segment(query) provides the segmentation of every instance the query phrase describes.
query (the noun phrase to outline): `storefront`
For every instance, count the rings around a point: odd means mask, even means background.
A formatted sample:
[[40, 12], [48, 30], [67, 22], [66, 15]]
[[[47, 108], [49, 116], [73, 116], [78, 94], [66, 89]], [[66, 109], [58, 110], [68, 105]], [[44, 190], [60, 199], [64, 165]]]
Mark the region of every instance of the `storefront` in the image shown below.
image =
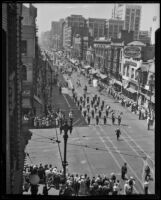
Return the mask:
[[123, 91], [122, 90], [122, 83], [120, 81], [116, 80], [115, 79], [113, 85], [115, 90], [119, 92]]

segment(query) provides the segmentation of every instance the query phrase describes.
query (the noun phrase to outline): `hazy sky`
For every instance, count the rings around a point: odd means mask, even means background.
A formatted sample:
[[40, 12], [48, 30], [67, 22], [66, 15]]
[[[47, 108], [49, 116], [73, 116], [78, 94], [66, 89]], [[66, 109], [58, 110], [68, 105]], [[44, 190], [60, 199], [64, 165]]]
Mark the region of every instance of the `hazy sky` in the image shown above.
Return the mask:
[[[66, 18], [66, 17], [71, 15], [72, 14], [78, 14], [82, 15], [86, 18], [90, 17], [97, 18], [104, 18], [106, 19], [111, 18], [112, 10], [114, 4], [89, 4], [81, 3], [83, 4], [73, 3], [69, 3], [65, 4], [65, 3], [61, 4], [49, 3], [42, 3], [36, 4], [32, 3], [37, 9], [37, 25], [39, 30], [38, 33], [39, 35], [42, 31], [46, 31], [51, 29], [51, 21], [57, 21], [61, 18]], [[160, 17], [160, 11], [159, 4], [151, 3], [152, 4], [147, 3], [149, 4], [138, 4], [143, 6], [142, 7], [141, 22], [140, 30], [149, 30], [152, 24], [152, 20], [153, 16], [157, 16]]]

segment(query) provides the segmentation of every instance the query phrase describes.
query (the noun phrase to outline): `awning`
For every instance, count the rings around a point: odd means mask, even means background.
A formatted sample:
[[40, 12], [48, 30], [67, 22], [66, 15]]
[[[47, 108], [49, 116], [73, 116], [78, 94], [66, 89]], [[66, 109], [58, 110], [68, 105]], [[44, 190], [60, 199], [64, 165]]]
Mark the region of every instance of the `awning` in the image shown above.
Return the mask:
[[41, 105], [43, 105], [43, 104], [40, 98], [35, 95], [34, 96], [34, 100]]
[[31, 109], [31, 103], [29, 98], [23, 98], [22, 101], [22, 106], [23, 108], [27, 108]]
[[130, 87], [125, 89], [132, 93], [137, 93], [137, 91]]
[[107, 78], [107, 76], [103, 74], [100, 73], [99, 75], [101, 79], [103, 79]]
[[115, 80], [114, 84], [116, 84], [122, 86], [122, 83], [119, 81]]
[[91, 66], [87, 65], [86, 65], [82, 68], [87, 69], [91, 68]]
[[[140, 93], [142, 95], [149, 101], [150, 101], [150, 96], [146, 95], [148, 94]], [[151, 102], [154, 103], [155, 103], [155, 96], [153, 94], [151, 97]]]
[[97, 72], [97, 70], [93, 69], [91, 69], [90, 72], [90, 74], [96, 74]]

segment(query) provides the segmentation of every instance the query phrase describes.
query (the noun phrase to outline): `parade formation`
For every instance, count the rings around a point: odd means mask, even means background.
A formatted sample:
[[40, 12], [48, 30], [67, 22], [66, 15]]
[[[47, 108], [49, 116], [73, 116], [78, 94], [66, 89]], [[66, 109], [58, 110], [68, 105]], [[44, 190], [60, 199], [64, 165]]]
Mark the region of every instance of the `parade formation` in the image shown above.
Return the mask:
[[159, 131], [155, 126], [156, 117], [155, 100], [155, 93], [159, 91], [155, 90], [155, 68], [160, 68], [160, 57], [156, 55], [160, 50], [159, 3], [101, 3], [97, 2], [89, 3], [59, 3], [54, 2], [41, 4], [36, 1], [32, 3], [10, 2], [2, 2], [2, 70], [6, 81], [2, 81], [2, 102], [6, 107], [2, 119], [6, 121], [2, 123], [2, 164], [5, 171], [2, 175], [2, 196], [23, 194], [22, 199], [28, 197], [35, 198], [49, 195], [63, 198], [65, 196], [76, 198], [94, 196], [98, 198], [120, 195], [124, 198], [129, 198], [125, 195], [134, 195], [134, 199], [144, 194], [147, 198], [154, 194], [156, 199], [160, 194], [157, 168], [160, 157]]
[[[68, 91], [68, 93], [77, 109], [85, 120], [88, 127], [96, 127], [105, 126], [103, 127], [114, 126], [113, 135], [116, 141], [121, 142], [124, 138], [124, 125], [127, 111], [133, 115], [136, 115], [138, 120], [144, 120], [146, 125], [146, 118], [147, 120], [147, 131], [153, 128], [150, 122], [151, 118], [150, 113], [143, 114], [140, 108], [124, 100], [122, 96], [115, 91], [113, 87], [107, 85], [104, 96], [100, 92], [96, 90], [88, 80], [87, 74], [80, 74], [80, 66], [75, 66], [65, 59], [67, 66], [70, 66], [69, 71], [72, 71], [72, 75], [68, 73], [68, 68], [61, 67], [57, 70], [63, 71], [64, 83], [61, 79], [57, 81], [58, 94], [62, 97], [64, 95], [62, 91], [65, 86]], [[24, 170], [24, 194], [29, 192], [32, 194], [37, 193], [47, 195], [53, 189], [59, 193], [59, 195], [75, 196], [115, 195], [123, 194], [127, 195], [134, 194], [138, 194], [138, 187], [140, 183], [140, 180], [130, 167], [130, 175], [128, 172], [128, 165], [126, 161], [120, 169], [120, 177], [113, 172], [107, 178], [107, 174], [99, 175], [91, 176], [87, 174], [83, 175], [78, 175], [79, 172], [73, 173], [70, 169], [70, 173], [64, 175], [64, 170], [66, 170], [67, 164], [64, 169], [63, 163], [61, 169], [57, 171], [57, 167], [53, 168], [51, 163], [48, 168], [47, 165], [38, 167], [37, 165], [33, 166], [26, 166]], [[42, 116], [35, 116], [33, 119], [33, 128], [39, 129], [42, 128], [51, 128], [58, 129], [60, 134], [67, 133], [63, 127], [67, 125], [71, 135], [76, 128], [74, 127], [75, 115], [71, 107], [68, 112], [63, 112], [63, 109], [54, 105], [48, 105], [47, 112]], [[149, 188], [153, 181], [154, 175], [150, 169], [154, 165], [149, 166], [146, 158], [147, 165], [143, 165], [144, 170], [142, 181], [142, 193], [147, 194], [149, 193]], [[34, 169], [36, 175], [40, 178], [39, 184], [34, 185], [30, 183], [28, 175], [32, 176]], [[109, 98], [114, 101], [117, 101], [118, 106], [116, 107], [107, 100]], [[82, 143], [81, 145], [87, 148], [92, 148], [91, 147]], [[78, 145], [70, 143], [70, 138], [66, 137], [69, 139], [69, 143], [66, 141], [68, 145]], [[43, 185], [41, 193], [38, 189], [40, 185]], [[72, 83], [72, 87], [69, 86], [69, 79]], [[57, 58], [59, 62], [62, 62], [62, 58]], [[73, 77], [73, 73], [76, 78], [74, 81]], [[95, 89], [95, 93], [90, 90]], [[100, 150], [96, 146], [95, 150]], [[143, 156], [148, 156], [145, 152]], [[60, 143], [58, 139], [55, 142]], [[44, 133], [43, 137], [47, 137]], [[107, 133], [108, 135], [108, 128]]]

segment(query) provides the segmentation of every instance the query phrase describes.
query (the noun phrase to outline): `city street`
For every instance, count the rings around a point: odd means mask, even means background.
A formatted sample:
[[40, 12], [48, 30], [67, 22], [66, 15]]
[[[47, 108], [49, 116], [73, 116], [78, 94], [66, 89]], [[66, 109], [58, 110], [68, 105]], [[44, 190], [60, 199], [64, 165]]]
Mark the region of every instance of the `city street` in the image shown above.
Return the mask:
[[[112, 125], [111, 116], [107, 119], [107, 125], [103, 125], [102, 121], [99, 125], [95, 126], [95, 120], [92, 120], [91, 125], [80, 127], [78, 123], [76, 127], [77, 120], [82, 120], [82, 116], [79, 114], [75, 115], [78, 111], [77, 108], [72, 99], [67, 95], [64, 96], [64, 100], [60, 100], [60, 96], [55, 93], [53, 97], [54, 104], [61, 106], [62, 110], [70, 111], [72, 109], [74, 112], [75, 124], [71, 135], [69, 134], [67, 149], [67, 159], [68, 163], [67, 172], [72, 173], [84, 174], [87, 173], [90, 177], [99, 175], [105, 175], [109, 176], [113, 172], [115, 173], [117, 178], [121, 180], [121, 167], [126, 161], [128, 170], [127, 174], [129, 178], [131, 175], [136, 179], [135, 190], [136, 193], [143, 193], [143, 184], [144, 168], [147, 161], [151, 168], [153, 179], [154, 177], [154, 170], [155, 166], [154, 161], [154, 130], [147, 131], [147, 127], [146, 120], [139, 120], [137, 115], [131, 113], [128, 109], [123, 107], [111, 97], [106, 94], [101, 96], [98, 92], [97, 89], [89, 86], [85, 77], [83, 76], [78, 76], [81, 81], [82, 87], [76, 88], [76, 82], [78, 79], [77, 73], [72, 73], [72, 82], [75, 87], [78, 96], [83, 95], [83, 90], [85, 83], [88, 87], [87, 95], [92, 97], [97, 94], [105, 101], [105, 105], [110, 105], [113, 110], [123, 112], [121, 128], [121, 136], [120, 141], [117, 141], [115, 133], [116, 125]], [[51, 164], [58, 167], [58, 169], [62, 169], [61, 162], [61, 158], [63, 159], [64, 153], [64, 148], [63, 133], [61, 136], [58, 129], [52, 128], [54, 129], [35, 129], [30, 131], [33, 133], [31, 140], [27, 146], [26, 151], [30, 154], [31, 161], [28, 157], [26, 163], [41, 164]], [[150, 182], [149, 189], [149, 193], [154, 193], [155, 184], [155, 180]], [[61, 155], [58, 150], [58, 144], [49, 140], [52, 138], [57, 139], [61, 141], [60, 145]], [[121, 185], [123, 188], [123, 181], [121, 181]], [[145, 157], [147, 158], [145, 162]]]

